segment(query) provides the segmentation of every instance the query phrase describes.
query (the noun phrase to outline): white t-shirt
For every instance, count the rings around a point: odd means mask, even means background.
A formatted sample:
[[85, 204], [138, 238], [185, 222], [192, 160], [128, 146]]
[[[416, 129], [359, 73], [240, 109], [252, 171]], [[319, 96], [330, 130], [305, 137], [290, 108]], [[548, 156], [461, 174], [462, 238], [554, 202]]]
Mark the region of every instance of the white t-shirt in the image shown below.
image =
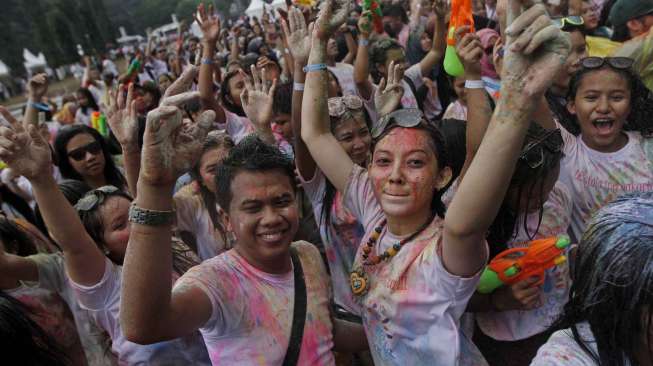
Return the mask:
[[177, 221], [176, 223], [179, 231], [186, 231], [192, 233], [196, 239], [197, 253], [199, 257], [202, 261], [212, 258], [230, 248], [228, 237], [224, 236], [215, 228], [211, 219], [209, 213], [204, 204], [201, 194], [195, 190], [196, 185], [192, 183], [183, 187], [174, 196], [175, 208]]
[[561, 164], [560, 180], [570, 188], [574, 203], [571, 226], [570, 230], [576, 240], [580, 239], [588, 221], [595, 212], [621, 195], [634, 192], [646, 192], [653, 191], [653, 163], [648, 159], [644, 149], [643, 138], [639, 132], [625, 132], [628, 137], [628, 142], [621, 150], [611, 153], [604, 153], [593, 150], [584, 143], [580, 135], [576, 136], [569, 133], [562, 127], [558, 126], [561, 130], [564, 141], [563, 151], [565, 155]]
[[335, 66], [329, 66], [328, 68], [335, 76], [340, 86], [343, 95], [357, 95], [357, 90], [353, 76], [354, 70], [354, 66], [346, 63], [336, 63]]
[[[498, 312], [475, 313], [475, 318], [483, 333], [497, 340], [508, 341], [521, 340], [545, 331], [556, 321], [568, 299], [569, 288], [571, 284], [568, 261], [546, 271], [544, 282], [541, 286], [542, 294], [540, 300], [541, 306], [535, 309], [523, 311], [517, 310]], [[544, 205], [542, 220], [534, 239], [538, 239], [561, 235], [566, 233], [571, 220], [572, 199], [568, 190], [561, 182], [557, 182]], [[517, 236], [508, 244], [508, 248], [521, 247], [530, 240], [523, 227], [524, 217], [522, 214], [517, 220]], [[527, 220], [528, 232], [532, 234], [536, 231], [539, 218], [539, 211], [528, 215]]]
[[65, 273], [64, 261], [62, 253], [54, 254], [38, 254], [28, 257], [37, 265], [39, 277], [38, 286], [45, 289], [58, 293], [61, 297], [68, 305], [72, 313], [85, 355], [89, 366], [101, 366], [118, 364], [114, 355], [105, 348], [112, 342], [107, 333], [103, 331], [97, 326], [87, 310], [81, 308], [70, 285], [70, 281]]
[[127, 340], [122, 331], [119, 318], [121, 285], [122, 281], [121, 267], [114, 264], [107, 258], [105, 262], [104, 276], [97, 284], [90, 286], [84, 286], [70, 281], [82, 308], [87, 309], [98, 325], [108, 332], [112, 340], [112, 352], [117, 355], [119, 365], [151, 365], [156, 366], [171, 365], [210, 365], [208, 355], [199, 333], [169, 341], [146, 345], [140, 345]]
[[[553, 333], [547, 342], [538, 351], [536, 357], [531, 361], [531, 366], [598, 366], [598, 364], [575, 340], [571, 329], [567, 328]], [[596, 343], [588, 323], [584, 322], [577, 325], [579, 336], [590, 349], [597, 354]]]
[[[485, 361], [477, 350], [460, 329], [460, 318], [479, 281], [481, 271], [469, 279], [453, 275], [445, 269], [441, 261], [439, 250], [442, 238], [443, 220], [436, 216], [426, 229], [402, 248], [390, 261], [371, 266], [364, 266], [368, 279], [368, 292], [357, 299], [361, 302], [363, 323], [376, 366], [387, 365], [484, 365]], [[366, 233], [362, 242], [366, 243], [371, 234], [386, 217], [373, 192], [373, 187], [366, 170], [355, 165], [344, 195], [346, 204], [363, 225]], [[403, 239], [390, 233], [385, 226], [373, 250], [377, 255]], [[354, 269], [362, 265], [362, 248], [357, 253]], [[487, 257], [487, 245], [484, 253]]]
[[329, 225], [323, 223], [324, 218], [322, 213], [324, 197], [326, 186], [326, 179], [320, 170], [316, 169], [314, 177], [309, 181], [302, 180], [302, 185], [307, 196], [311, 201], [316, 223], [319, 228], [321, 237], [324, 244], [330, 271], [335, 303], [341, 306], [350, 313], [360, 316], [360, 306], [355, 300], [351, 290], [349, 277], [358, 247], [365, 232], [363, 227], [356, 218], [345, 206], [342, 196], [339, 191], [335, 193], [331, 209]]
[[[279, 275], [269, 274], [255, 268], [232, 249], [193, 268], [181, 277], [176, 286], [195, 287], [201, 289], [211, 301], [213, 311], [210, 318], [200, 330], [209, 352], [213, 365], [280, 365], [288, 347], [292, 323], [294, 300], [294, 271]], [[313, 245], [305, 242], [296, 242], [291, 245], [298, 251], [305, 279], [307, 298], [307, 313], [298, 365], [334, 365], [333, 353], [332, 326], [328, 308], [329, 300], [329, 285], [325, 268], [318, 251]]]

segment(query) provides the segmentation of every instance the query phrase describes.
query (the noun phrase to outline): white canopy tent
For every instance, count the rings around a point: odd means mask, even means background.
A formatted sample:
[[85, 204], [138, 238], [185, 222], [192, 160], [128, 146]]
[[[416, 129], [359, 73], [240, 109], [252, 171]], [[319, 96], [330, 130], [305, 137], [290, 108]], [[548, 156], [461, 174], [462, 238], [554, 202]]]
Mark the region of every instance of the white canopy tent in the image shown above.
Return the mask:
[[250, 18], [255, 16], [260, 19], [262, 16], [264, 9], [269, 11], [273, 9], [281, 8], [285, 8], [286, 6], [285, 0], [275, 0], [270, 4], [265, 3], [261, 0], [252, 0], [248, 7], [245, 11], [246, 15], [250, 17]]
[[8, 77], [10, 75], [10, 71], [7, 65], [1, 60], [0, 61], [0, 78], [4, 77]]
[[24, 63], [23, 64], [29, 76], [39, 72], [47, 71], [47, 67], [48, 68], [46, 59], [43, 53], [39, 53], [38, 56], [33, 54], [29, 50], [25, 48], [23, 52]]

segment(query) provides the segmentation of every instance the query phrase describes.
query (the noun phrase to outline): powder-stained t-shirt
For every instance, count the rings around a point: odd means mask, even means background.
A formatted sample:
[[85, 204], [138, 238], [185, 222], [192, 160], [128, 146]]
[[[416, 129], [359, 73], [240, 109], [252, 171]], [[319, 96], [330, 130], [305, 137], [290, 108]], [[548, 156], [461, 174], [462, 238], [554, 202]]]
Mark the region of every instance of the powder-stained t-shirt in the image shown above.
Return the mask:
[[356, 95], [357, 93], [356, 87], [353, 76], [354, 72], [354, 68], [353, 65], [345, 63], [336, 63], [335, 66], [329, 66], [328, 68], [335, 76], [341, 89], [342, 95]]
[[628, 142], [623, 148], [616, 152], [610, 153], [603, 153], [589, 148], [583, 141], [581, 136], [575, 136], [569, 133], [562, 127], [558, 126], [561, 130], [564, 141], [563, 151], [565, 155], [561, 164], [560, 179], [566, 186], [570, 188], [574, 203], [571, 226], [571, 233], [578, 242], [591, 216], [602, 207], [622, 195], [628, 193], [653, 191], [653, 163], [646, 154], [644, 146], [653, 146], [653, 144], [644, 144], [644, 139], [639, 132], [625, 132], [628, 137]]
[[[567, 328], [553, 333], [547, 342], [538, 350], [537, 354], [531, 363], [531, 366], [598, 366], [598, 364], [575, 340], [571, 329]], [[585, 345], [593, 352], [597, 354], [596, 343], [588, 323], [579, 323], [577, 326], [578, 332]]]
[[349, 312], [360, 316], [360, 306], [355, 300], [350, 285], [349, 277], [358, 247], [364, 234], [364, 229], [357, 219], [345, 206], [342, 196], [339, 191], [335, 193], [331, 209], [329, 224], [324, 224], [323, 205], [327, 181], [322, 172], [317, 168], [314, 177], [309, 181], [302, 181], [302, 185], [312, 204], [316, 222], [319, 228], [320, 234], [325, 247], [326, 255], [329, 266], [334, 297], [335, 302]]
[[[176, 287], [194, 287], [202, 289], [212, 303], [212, 316], [200, 330], [203, 336], [213, 365], [281, 365], [287, 349], [291, 330], [294, 301], [294, 271], [278, 275], [266, 273], [250, 265], [236, 250], [232, 249], [191, 269], [177, 282]], [[332, 325], [329, 313], [329, 282], [324, 265], [317, 249], [311, 244], [304, 242], [296, 242], [291, 245], [296, 249], [301, 262], [305, 280], [307, 297], [307, 313], [298, 365], [334, 365], [333, 353]]]
[[[484, 365], [485, 361], [460, 329], [460, 318], [479, 281], [481, 271], [469, 279], [453, 275], [444, 268], [439, 252], [442, 239], [443, 221], [437, 216], [426, 229], [406, 244], [390, 261], [363, 267], [368, 277], [368, 292], [359, 298], [362, 306], [362, 319], [376, 366], [389, 365]], [[373, 187], [366, 170], [355, 165], [346, 188], [345, 202], [365, 228], [366, 234], [362, 242], [366, 243], [369, 236], [386, 217], [373, 192]], [[385, 226], [373, 250], [377, 255], [403, 239], [392, 234]], [[361, 244], [354, 265], [354, 269], [362, 265], [362, 248]], [[478, 250], [484, 250], [487, 257], [487, 244]]]
[[[215, 227], [196, 185], [197, 184], [191, 183], [180, 189], [174, 196], [175, 207], [177, 222], [177, 229], [181, 232], [186, 231], [192, 234], [196, 240], [197, 254], [202, 261], [212, 258], [230, 248], [230, 237], [226, 231], [223, 234], [219, 229]], [[227, 228], [224, 222], [222, 227]]]
[[[508, 341], [521, 340], [545, 331], [556, 321], [568, 299], [569, 288], [571, 284], [568, 261], [545, 271], [544, 281], [541, 287], [540, 307], [530, 310], [513, 310], [509, 311], [476, 313], [475, 318], [483, 333], [497, 340]], [[517, 220], [517, 236], [508, 244], [508, 248], [522, 247], [530, 241], [529, 236], [536, 233], [534, 239], [538, 239], [556, 236], [566, 233], [571, 220], [572, 201], [569, 191], [561, 182], [557, 182], [544, 205], [541, 224], [538, 231], [539, 212], [532, 213], [527, 216], [526, 223], [529, 235], [524, 229], [524, 218], [522, 214]]]
[[124, 366], [138, 365], [161, 366], [188, 365], [210, 365], [208, 354], [199, 333], [195, 332], [191, 335], [173, 340], [146, 345], [141, 345], [128, 341], [123, 334], [119, 319], [122, 276], [122, 267], [118, 266], [106, 258], [103, 277], [97, 284], [90, 286], [85, 286], [75, 283], [71, 279], [71, 285], [74, 289], [81, 306], [89, 311], [96, 323], [109, 333], [112, 340], [112, 351], [118, 358], [119, 365]]

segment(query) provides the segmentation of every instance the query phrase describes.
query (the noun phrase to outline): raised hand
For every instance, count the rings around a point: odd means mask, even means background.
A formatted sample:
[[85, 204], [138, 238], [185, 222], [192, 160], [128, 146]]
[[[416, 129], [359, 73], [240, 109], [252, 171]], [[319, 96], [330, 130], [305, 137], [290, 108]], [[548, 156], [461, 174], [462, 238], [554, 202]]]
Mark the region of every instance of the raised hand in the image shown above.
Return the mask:
[[276, 87], [276, 79], [272, 81], [271, 87], [268, 84], [265, 67], [260, 73], [254, 66], [251, 66], [252, 77], [247, 76], [242, 70], [240, 72], [245, 80], [245, 88], [241, 94], [241, 100], [243, 108], [247, 116], [254, 125], [260, 130], [266, 130], [270, 129], [270, 122], [273, 116], [273, 108], [274, 94]]
[[9, 122], [9, 126], [4, 126], [0, 127], [0, 158], [17, 174], [24, 176], [30, 180], [34, 180], [43, 177], [51, 177], [52, 161], [51, 148], [45, 139], [40, 134], [37, 126], [29, 125], [27, 130], [12, 116], [6, 108], [0, 106], [0, 114]]
[[506, 30], [507, 42], [502, 75], [502, 94], [521, 95], [528, 98], [542, 95], [547, 89], [560, 71], [568, 56], [570, 48], [570, 37], [553, 24], [543, 4], [535, 4], [522, 13], [522, 2], [518, 0], [509, 0], [507, 20], [509, 25]]
[[362, 13], [358, 20], [357, 25], [359, 32], [361, 35], [366, 37], [370, 35], [373, 29], [372, 24], [370, 20], [370, 16], [368, 16], [372, 13], [368, 10]]
[[143, 183], [153, 186], [173, 186], [177, 178], [192, 168], [199, 156], [205, 138], [215, 118], [215, 113], [209, 110], [202, 113], [196, 122], [182, 119], [182, 113], [179, 107], [185, 103], [199, 98], [199, 92], [186, 92], [170, 98], [166, 101], [162, 102], [160, 107], [148, 113], [146, 123], [139, 179], [139, 183]]
[[464, 67], [465, 73], [465, 78], [469, 80], [481, 80], [481, 69], [480, 62], [484, 52], [480, 39], [476, 34], [470, 32], [471, 28], [468, 26], [464, 26], [456, 29], [456, 52]]
[[316, 21], [315, 24], [314, 36], [323, 41], [327, 41], [343, 23], [345, 23], [349, 16], [351, 9], [351, 0], [326, 0], [321, 4], [321, 8]]
[[379, 116], [384, 116], [396, 110], [400, 103], [404, 93], [404, 89], [402, 85], [402, 78], [403, 70], [399, 65], [395, 65], [394, 60], [389, 64], [387, 84], [385, 78], [382, 79], [375, 93], [374, 98], [376, 108]]
[[133, 97], [133, 84], [129, 85], [126, 97], [123, 92], [124, 88], [122, 83], [118, 89], [111, 93], [107, 113], [107, 121], [114, 135], [124, 150], [134, 151], [138, 150], [138, 130], [137, 107], [136, 102]]
[[166, 90], [165, 94], [161, 100], [160, 105], [163, 105], [164, 102], [169, 102], [171, 97], [185, 92], [189, 90], [192, 84], [198, 75], [198, 67], [191, 65], [187, 67], [182, 73]]
[[221, 27], [219, 17], [214, 13], [214, 9], [212, 3], [208, 7], [208, 13], [203, 3], [201, 3], [197, 9], [199, 14], [199, 18], [195, 13], [194, 17], [198, 24], [199, 24], [204, 36], [204, 42], [211, 42], [213, 45], [218, 40], [220, 33]]
[[28, 96], [31, 101], [40, 102], [43, 96], [47, 93], [48, 87], [48, 81], [46, 73], [41, 73], [33, 76], [29, 81], [27, 85]]
[[450, 2], [446, 0], [434, 0], [433, 3], [433, 10], [436, 16], [441, 19], [446, 18], [450, 11]]
[[298, 8], [294, 7], [288, 12], [288, 22], [282, 19], [282, 28], [288, 43], [288, 47], [295, 61], [302, 64], [306, 64], [310, 53], [311, 43], [310, 35], [312, 30], [307, 27], [303, 13]]

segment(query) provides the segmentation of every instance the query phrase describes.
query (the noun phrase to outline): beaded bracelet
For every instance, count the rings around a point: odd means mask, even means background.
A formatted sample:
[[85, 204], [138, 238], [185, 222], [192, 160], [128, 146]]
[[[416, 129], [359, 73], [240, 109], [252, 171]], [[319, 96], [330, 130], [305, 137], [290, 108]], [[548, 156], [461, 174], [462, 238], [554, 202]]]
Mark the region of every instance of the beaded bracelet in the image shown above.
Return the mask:
[[310, 72], [326, 70], [327, 69], [327, 65], [325, 63], [322, 63], [318, 64], [310, 64], [304, 67], [303, 70], [306, 73]]
[[136, 206], [135, 203], [132, 203], [129, 209], [128, 220], [133, 223], [141, 225], [150, 226], [161, 226], [170, 224], [174, 221], [175, 215], [175, 210], [167, 211], [161, 211], [146, 209]]

